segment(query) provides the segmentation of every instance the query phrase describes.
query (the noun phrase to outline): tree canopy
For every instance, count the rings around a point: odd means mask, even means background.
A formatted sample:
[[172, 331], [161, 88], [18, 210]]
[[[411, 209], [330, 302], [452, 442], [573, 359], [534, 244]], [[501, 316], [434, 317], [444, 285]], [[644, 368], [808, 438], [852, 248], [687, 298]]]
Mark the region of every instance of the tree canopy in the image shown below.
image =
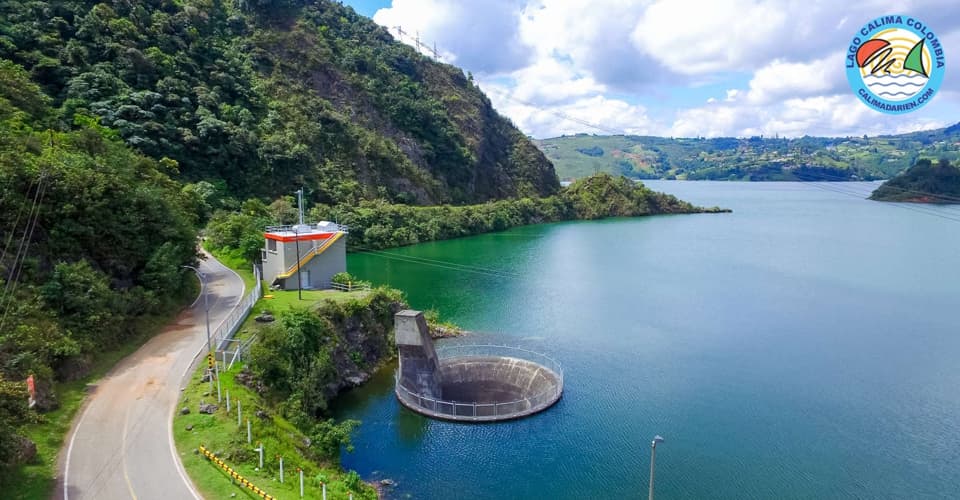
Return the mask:
[[[99, 125], [94, 117], [75, 113], [70, 131], [53, 128], [61, 118], [39, 87], [30, 81], [27, 71], [8, 61], [0, 61], [0, 241], [4, 246], [0, 266], [3, 293], [0, 297], [0, 380], [19, 385], [32, 373], [37, 379], [39, 409], [56, 407], [56, 396], [49, 390], [53, 382], [81, 376], [94, 354], [129, 337], [143, 318], [171, 311], [191, 288], [180, 266], [196, 260], [197, 199], [169, 177], [176, 172], [176, 162], [168, 159], [155, 160], [134, 152], [118, 138], [116, 132]], [[22, 421], [20, 412], [0, 411], [0, 427], [7, 429]], [[15, 393], [5, 390], [0, 394], [0, 407], [13, 408], [20, 404], [5, 400]], [[9, 448], [0, 442], [0, 464], [9, 461]]]

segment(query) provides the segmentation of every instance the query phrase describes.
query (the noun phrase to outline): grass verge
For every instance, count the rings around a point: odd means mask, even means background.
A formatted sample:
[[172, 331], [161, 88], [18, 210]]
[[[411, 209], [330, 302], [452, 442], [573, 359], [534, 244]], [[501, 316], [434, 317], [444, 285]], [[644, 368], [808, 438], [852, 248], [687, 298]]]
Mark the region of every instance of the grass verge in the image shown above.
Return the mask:
[[129, 339], [117, 349], [102, 353], [95, 361], [88, 376], [75, 381], [56, 384], [55, 390], [61, 404], [57, 410], [39, 415], [39, 421], [23, 427], [23, 434], [37, 444], [38, 459], [36, 463], [19, 466], [9, 473], [10, 488], [8, 492], [14, 499], [37, 500], [50, 498], [54, 488], [57, 472], [57, 459], [77, 412], [81, 408], [87, 393], [87, 387], [101, 378], [122, 359], [135, 351], [172, 320], [172, 316], [144, 318], [135, 330], [140, 333]]
[[[198, 414], [200, 401], [216, 403], [216, 389], [211, 390], [210, 383], [200, 383], [205, 365], [196, 370], [182, 393], [173, 422], [175, 444], [185, 469], [199, 491], [206, 499], [258, 498], [253, 492], [235, 484], [230, 475], [198, 452], [198, 447], [202, 444], [245, 478], [274, 497], [281, 499], [300, 499], [297, 466], [304, 470], [305, 498], [321, 498], [321, 482], [327, 483], [327, 499], [348, 499], [351, 492], [356, 500], [377, 498], [375, 491], [355, 474], [346, 473], [335, 463], [325, 463], [314, 460], [306, 438], [294, 425], [272, 412], [258, 394], [234, 380], [244, 366], [238, 362], [230, 371], [221, 372], [221, 393], [223, 397], [216, 414]], [[273, 291], [257, 302], [237, 334], [237, 338], [245, 338], [264, 326], [253, 319], [264, 310], [278, 313], [297, 307], [309, 307], [325, 299], [340, 302], [362, 297], [366, 292], [341, 292], [330, 290], [304, 290], [300, 301], [297, 291]], [[250, 291], [256, 281], [251, 268], [240, 255], [230, 252], [210, 251], [216, 258], [239, 274]], [[256, 448], [258, 441], [264, 444], [264, 468], [259, 470]], [[280, 484], [278, 455], [284, 457], [285, 481]], [[246, 418], [251, 420], [253, 444], [246, 443]], [[241, 425], [237, 424], [236, 402], [239, 398], [243, 409]], [[229, 391], [231, 401], [231, 413], [226, 412], [226, 395]], [[178, 410], [184, 407], [191, 409], [189, 414], [181, 415]], [[264, 417], [257, 417], [257, 411], [266, 412]]]
[[[356, 500], [371, 500], [376, 498], [376, 490], [362, 482], [355, 473], [344, 473], [336, 463], [323, 463], [312, 459], [308, 439], [289, 422], [272, 412], [258, 394], [234, 380], [243, 367], [238, 364], [229, 371], [221, 373], [221, 390], [223, 400], [215, 414], [199, 414], [198, 410], [200, 401], [217, 404], [216, 389], [207, 382], [201, 382], [204, 367], [198, 368], [182, 393], [173, 425], [175, 443], [185, 469], [202, 495], [207, 499], [258, 498], [255, 494], [235, 483], [230, 475], [196, 451], [200, 445], [215, 453], [240, 475], [278, 499], [299, 499], [299, 485], [298, 466], [304, 470], [305, 498], [321, 499], [321, 482], [327, 483], [327, 499], [348, 499], [351, 492]], [[258, 443], [264, 443], [264, 468], [259, 468], [259, 454], [255, 449]], [[284, 458], [285, 482], [280, 484], [278, 455]], [[252, 443], [247, 444], [246, 419], [251, 421]], [[241, 426], [237, 422], [237, 400], [241, 401], [242, 415]], [[231, 402], [231, 413], [226, 411], [226, 395], [229, 391]], [[185, 407], [191, 409], [189, 414], [181, 415], [179, 409]]]
[[212, 249], [205, 240], [203, 244], [204, 249], [212, 255], [224, 265], [235, 271], [242, 279], [245, 285], [245, 293], [249, 293], [254, 288], [256, 281], [252, 266], [243, 256], [240, 250], [235, 250], [225, 251]]

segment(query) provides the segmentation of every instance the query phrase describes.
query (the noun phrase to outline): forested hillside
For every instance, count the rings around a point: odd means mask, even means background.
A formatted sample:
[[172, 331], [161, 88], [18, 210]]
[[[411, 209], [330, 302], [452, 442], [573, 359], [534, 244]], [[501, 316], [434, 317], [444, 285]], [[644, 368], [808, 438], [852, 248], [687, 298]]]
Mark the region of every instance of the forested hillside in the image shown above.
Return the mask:
[[[291, 222], [292, 206], [287, 195], [302, 186], [314, 216], [351, 224], [352, 249], [381, 248], [502, 229], [516, 225], [557, 220], [705, 211], [620, 177], [598, 176], [561, 191], [552, 165], [534, 144], [494, 109], [469, 76], [454, 67], [433, 62], [392, 39], [387, 31], [338, 3], [326, 0], [161, 0], [96, 2], [80, 0], [0, 0], [0, 285], [0, 485], [10, 480], [11, 464], [37, 461], [23, 432], [36, 429], [58, 404], [59, 383], [82, 379], [105, 352], [129, 346], [195, 296], [194, 277], [181, 266], [196, 262], [197, 228], [209, 222], [209, 244], [250, 258], [258, 254], [264, 225]], [[77, 386], [65, 407], [61, 426], [43, 436], [42, 466], [52, 470], [59, 442], [82, 395]], [[24, 383], [30, 374], [36, 378], [37, 411], [28, 411]], [[40, 471], [39, 487], [52, 485], [52, 473]]]
[[949, 128], [890, 136], [825, 138], [821, 137], [783, 138], [756, 137], [748, 138], [674, 138], [631, 136], [599, 136], [583, 134], [541, 140], [538, 144], [555, 166], [558, 176], [564, 179], [580, 178], [598, 172], [607, 172], [642, 179], [731, 180], [768, 181], [789, 180], [812, 181], [876, 180], [890, 178], [902, 172], [921, 158], [946, 158], [952, 160], [960, 159], [960, 123]]
[[165, 159], [157, 161], [130, 150], [112, 130], [97, 125], [92, 117], [74, 112], [70, 131], [58, 130], [62, 118], [24, 71], [9, 61], [0, 61], [0, 245], [0, 284], [4, 285], [0, 299], [0, 484], [4, 481], [4, 467], [26, 449], [17, 434], [18, 426], [36, 416], [28, 412], [24, 381], [31, 373], [36, 379], [38, 411], [54, 409], [58, 403], [52, 384], [83, 376], [95, 356], [117, 346], [138, 332], [151, 317], [166, 316], [193, 292], [192, 275], [179, 268], [183, 263], [194, 262], [198, 198], [169, 178], [177, 169], [176, 161]]
[[908, 202], [942, 204], [960, 204], [960, 168], [951, 164], [947, 159], [942, 159], [935, 163], [927, 159], [923, 159], [902, 174], [886, 182], [871, 194], [870, 199], [881, 201]]
[[[316, 205], [308, 211], [310, 220], [336, 220], [349, 226], [348, 249], [355, 251], [374, 250], [486, 233], [523, 225], [572, 220], [586, 220], [610, 217], [628, 217], [663, 214], [721, 213], [730, 211], [719, 207], [707, 208], [695, 206], [670, 195], [654, 191], [642, 184], [623, 177], [601, 173], [579, 180], [551, 197], [508, 199], [472, 205], [456, 206], [449, 205], [422, 207], [387, 203], [383, 200], [365, 201], [357, 205]], [[297, 213], [290, 197], [274, 200], [269, 206], [255, 199], [245, 201], [239, 211], [218, 211], [211, 219], [205, 231], [208, 243], [211, 248], [253, 261], [257, 258], [263, 245], [262, 228], [267, 224], [294, 223]]]
[[159, 0], [102, 2], [78, 0], [0, 0], [0, 56], [22, 65], [62, 113], [60, 119], [69, 125], [77, 115], [90, 114], [147, 157], [175, 159], [181, 167], [177, 179], [187, 182], [205, 181], [197, 189], [214, 201], [276, 196], [304, 185], [312, 201], [333, 204], [376, 198], [419, 204], [475, 202], [504, 197], [554, 194], [559, 185], [549, 162], [525, 136], [492, 109], [489, 101], [460, 69], [432, 61], [393, 39], [387, 30], [338, 3], [325, 0], [266, 0], [231, 2], [215, 0]]

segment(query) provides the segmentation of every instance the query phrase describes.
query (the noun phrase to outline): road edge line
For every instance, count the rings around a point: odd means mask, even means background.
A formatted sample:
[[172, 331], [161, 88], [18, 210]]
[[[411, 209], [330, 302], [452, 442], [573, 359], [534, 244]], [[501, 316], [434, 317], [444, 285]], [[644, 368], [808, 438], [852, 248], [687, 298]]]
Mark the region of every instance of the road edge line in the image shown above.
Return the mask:
[[[202, 496], [196, 488], [189, 476], [186, 472], [176, 448], [173, 433], [173, 421], [175, 417], [176, 409], [179, 396], [184, 385], [184, 381], [188, 375], [195, 367], [206, 346], [201, 346], [187, 367], [181, 375], [180, 380], [176, 389], [176, 396], [170, 410], [170, 414], [168, 420], [168, 441], [177, 471], [184, 483], [193, 495], [196, 500], [202, 500]], [[241, 292], [236, 304], [227, 315], [218, 325], [214, 331], [218, 330], [222, 326], [233, 311], [240, 307], [245, 298], [246, 290], [246, 286], [241, 276], [231, 268], [220, 261], [206, 250], [201, 251], [207, 258], [211, 258], [234, 275], [241, 282]], [[66, 498], [63, 500], [70, 500]]]

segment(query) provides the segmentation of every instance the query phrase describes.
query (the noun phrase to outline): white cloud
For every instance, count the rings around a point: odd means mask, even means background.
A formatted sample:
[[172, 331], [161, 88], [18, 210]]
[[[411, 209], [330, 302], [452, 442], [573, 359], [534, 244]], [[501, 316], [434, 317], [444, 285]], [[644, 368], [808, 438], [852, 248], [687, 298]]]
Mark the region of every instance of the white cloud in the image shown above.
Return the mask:
[[551, 104], [589, 95], [595, 95], [605, 91], [606, 87], [598, 83], [592, 76], [576, 71], [570, 63], [551, 57], [538, 59], [534, 64], [512, 73], [511, 77], [517, 82], [513, 92], [515, 97], [525, 101], [532, 101], [536, 103]]
[[631, 104], [619, 99], [613, 99], [598, 95], [583, 97], [560, 104], [547, 107], [531, 105], [528, 101], [523, 101], [510, 90], [502, 85], [481, 82], [481, 87], [490, 97], [495, 107], [502, 113], [511, 118], [520, 129], [537, 138], [543, 138], [587, 132], [597, 134], [629, 134], [650, 135], [660, 130], [665, 126], [649, 116], [645, 107]]
[[410, 36], [402, 41], [410, 44], [417, 35], [428, 46], [436, 45], [446, 60], [477, 72], [496, 72], [513, 70], [525, 66], [530, 60], [532, 53], [530, 47], [523, 44], [519, 37], [520, 12], [524, 4], [518, 0], [486, 0], [482, 3], [464, 2], [449, 0], [394, 0], [391, 7], [378, 10], [373, 18], [377, 23], [392, 29], [399, 25]]
[[833, 94], [840, 90], [849, 89], [843, 69], [844, 63], [844, 52], [836, 52], [824, 58], [805, 63], [795, 63], [776, 60], [754, 72], [753, 78], [749, 81], [748, 101], [754, 103], [764, 103], [787, 97], [797, 97], [814, 95]]
[[931, 117], [929, 111], [922, 111], [909, 115], [889, 115], [880, 113], [865, 106], [851, 92], [836, 95], [795, 98], [764, 104], [744, 102], [726, 103], [715, 103], [680, 111], [666, 135], [682, 137], [713, 137], [728, 136], [745, 137], [758, 135], [796, 137], [805, 135], [822, 136], [878, 135], [892, 133], [901, 133], [945, 126], [949, 122]]
[[635, 89], [653, 81], [658, 81], [669, 75], [656, 59], [650, 57], [635, 47], [630, 40], [631, 33], [649, 1], [615, 0], [576, 1], [566, 0], [530, 0], [524, 10], [520, 25], [521, 38], [534, 49], [540, 58], [559, 56], [567, 58], [579, 69], [590, 73], [600, 82], [612, 89]]
[[632, 40], [638, 48], [659, 61], [676, 73], [685, 74], [699, 74], [748, 68], [755, 64], [753, 56], [757, 48], [766, 45], [779, 34], [788, 20], [786, 11], [779, 6], [771, 3], [763, 4], [750, 0], [706, 1], [692, 1], [662, 0], [646, 9], [632, 33]]
[[[960, 115], [960, 79], [952, 77], [952, 69], [960, 66], [960, 4], [955, 0], [866, 0], [852, 4], [845, 2], [730, 0], [494, 0], [474, 3], [461, 0], [393, 0], [392, 7], [378, 11], [374, 20], [388, 27], [401, 25], [410, 33], [417, 31], [428, 44], [435, 43], [456, 64], [474, 73], [497, 107], [527, 133], [539, 137], [580, 132], [605, 133], [589, 125], [596, 124], [605, 130], [660, 135], [853, 135], [887, 133], [941, 125]], [[862, 23], [889, 12], [907, 12], [927, 21], [936, 29], [947, 52], [948, 75], [934, 103], [910, 115], [890, 116], [874, 112], [858, 101], [846, 85], [843, 56], [851, 36]], [[727, 89], [712, 96], [704, 94], [703, 88]]]

